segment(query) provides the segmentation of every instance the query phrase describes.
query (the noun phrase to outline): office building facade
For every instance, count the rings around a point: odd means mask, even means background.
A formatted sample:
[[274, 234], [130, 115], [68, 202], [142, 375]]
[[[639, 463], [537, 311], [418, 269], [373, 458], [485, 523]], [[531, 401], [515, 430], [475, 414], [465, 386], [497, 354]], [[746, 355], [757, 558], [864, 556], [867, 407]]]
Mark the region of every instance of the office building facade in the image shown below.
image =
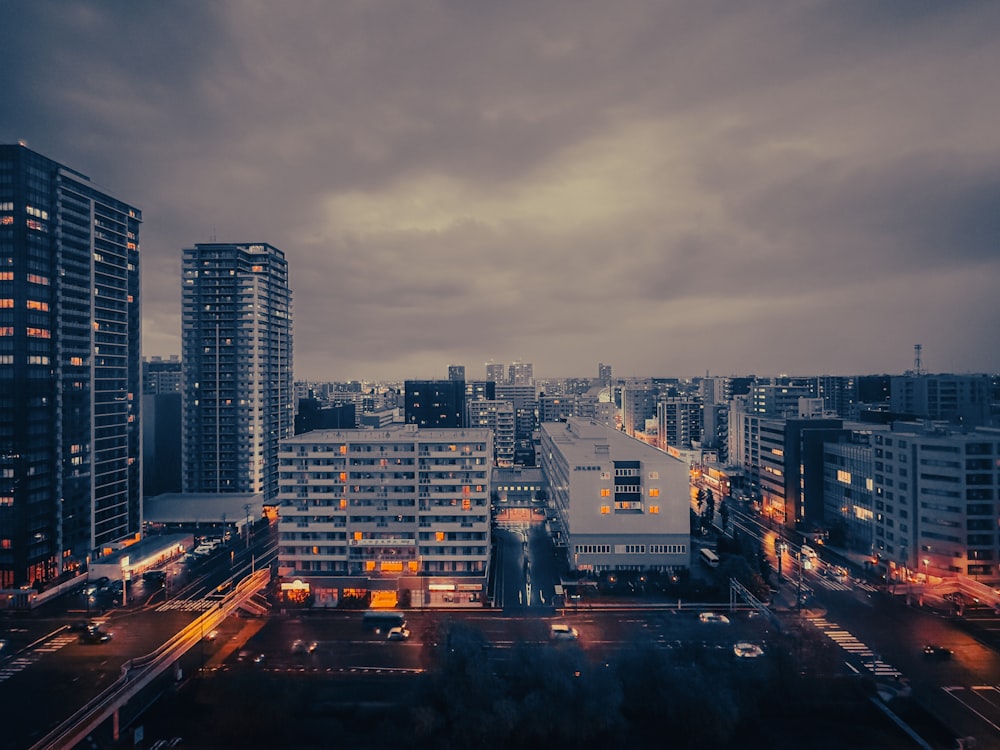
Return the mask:
[[46, 581], [81, 565], [110, 544], [136, 538], [141, 529], [141, 356], [139, 210], [94, 186], [86, 176], [17, 144], [0, 146], [0, 381], [0, 578], [0, 589]]
[[998, 581], [1000, 558], [997, 503], [1000, 498], [1000, 429], [980, 428], [965, 432], [954, 430], [943, 423], [909, 423], [895, 422], [890, 432], [875, 432], [873, 439], [873, 465], [874, 542], [876, 552], [891, 570], [894, 566], [936, 577], [948, 577], [958, 574]]
[[279, 441], [294, 434], [294, 414], [292, 364], [292, 294], [288, 286], [288, 266], [283, 252], [268, 244], [205, 243], [183, 250], [182, 334], [184, 379], [183, 402], [183, 490], [188, 493], [261, 493], [268, 503], [277, 496], [277, 462]]

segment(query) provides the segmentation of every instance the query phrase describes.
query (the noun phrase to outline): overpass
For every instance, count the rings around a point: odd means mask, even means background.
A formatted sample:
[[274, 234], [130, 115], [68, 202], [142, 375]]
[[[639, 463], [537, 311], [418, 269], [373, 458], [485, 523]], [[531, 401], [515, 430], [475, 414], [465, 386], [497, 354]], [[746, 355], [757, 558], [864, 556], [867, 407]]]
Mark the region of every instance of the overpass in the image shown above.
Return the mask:
[[179, 658], [202, 640], [205, 634], [216, 628], [228, 617], [239, 609], [257, 612], [262, 607], [255, 598], [260, 590], [266, 587], [270, 579], [270, 570], [265, 568], [250, 575], [226, 596], [218, 600], [218, 606], [206, 611], [151, 654], [129, 660], [123, 665], [119, 679], [99, 694], [32, 746], [30, 750], [71, 750], [110, 717], [113, 722], [113, 737], [118, 738], [120, 710], [156, 679], [175, 666]]

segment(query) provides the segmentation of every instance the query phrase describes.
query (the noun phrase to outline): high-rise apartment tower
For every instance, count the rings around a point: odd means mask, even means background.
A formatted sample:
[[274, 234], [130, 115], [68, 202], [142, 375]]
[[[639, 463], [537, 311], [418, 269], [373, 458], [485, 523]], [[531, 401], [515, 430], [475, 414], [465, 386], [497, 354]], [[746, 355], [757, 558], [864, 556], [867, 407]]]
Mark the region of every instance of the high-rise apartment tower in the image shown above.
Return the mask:
[[294, 434], [292, 362], [292, 294], [288, 287], [288, 268], [283, 252], [268, 244], [207, 243], [183, 250], [183, 369], [183, 482], [184, 492], [263, 493], [266, 503], [277, 496], [277, 461], [279, 441]]
[[140, 421], [141, 355], [139, 241], [140, 211], [92, 185], [88, 177], [18, 144], [0, 146], [0, 469], [0, 589], [42, 582], [80, 565], [99, 547], [137, 535], [141, 528]]

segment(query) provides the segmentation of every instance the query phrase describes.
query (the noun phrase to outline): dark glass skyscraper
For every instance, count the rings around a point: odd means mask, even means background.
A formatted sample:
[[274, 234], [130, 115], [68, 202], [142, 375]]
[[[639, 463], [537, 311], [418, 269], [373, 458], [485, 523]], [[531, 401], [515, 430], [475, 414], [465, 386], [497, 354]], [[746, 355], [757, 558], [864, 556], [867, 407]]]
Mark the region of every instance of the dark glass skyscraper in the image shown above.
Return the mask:
[[1, 145], [0, 150], [0, 588], [47, 580], [80, 564], [102, 546], [137, 535], [141, 528], [140, 421], [141, 348], [139, 234], [141, 211], [94, 187], [86, 176], [20, 145]]
[[182, 308], [183, 384], [183, 489], [190, 493], [263, 493], [266, 502], [277, 497], [278, 442], [294, 433], [292, 363], [292, 296], [288, 286], [288, 267], [283, 252], [268, 244], [206, 243], [184, 250]]

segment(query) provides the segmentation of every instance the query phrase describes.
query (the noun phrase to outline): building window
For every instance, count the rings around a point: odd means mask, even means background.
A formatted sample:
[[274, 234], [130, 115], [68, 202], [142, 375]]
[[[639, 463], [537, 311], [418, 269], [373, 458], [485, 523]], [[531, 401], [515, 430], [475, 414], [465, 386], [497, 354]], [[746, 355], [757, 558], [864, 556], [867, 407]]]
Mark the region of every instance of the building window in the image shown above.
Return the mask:
[[610, 514], [611, 510], [610, 506], [608, 505], [603, 505], [600, 507], [600, 511], [602, 515], [606, 515]]

